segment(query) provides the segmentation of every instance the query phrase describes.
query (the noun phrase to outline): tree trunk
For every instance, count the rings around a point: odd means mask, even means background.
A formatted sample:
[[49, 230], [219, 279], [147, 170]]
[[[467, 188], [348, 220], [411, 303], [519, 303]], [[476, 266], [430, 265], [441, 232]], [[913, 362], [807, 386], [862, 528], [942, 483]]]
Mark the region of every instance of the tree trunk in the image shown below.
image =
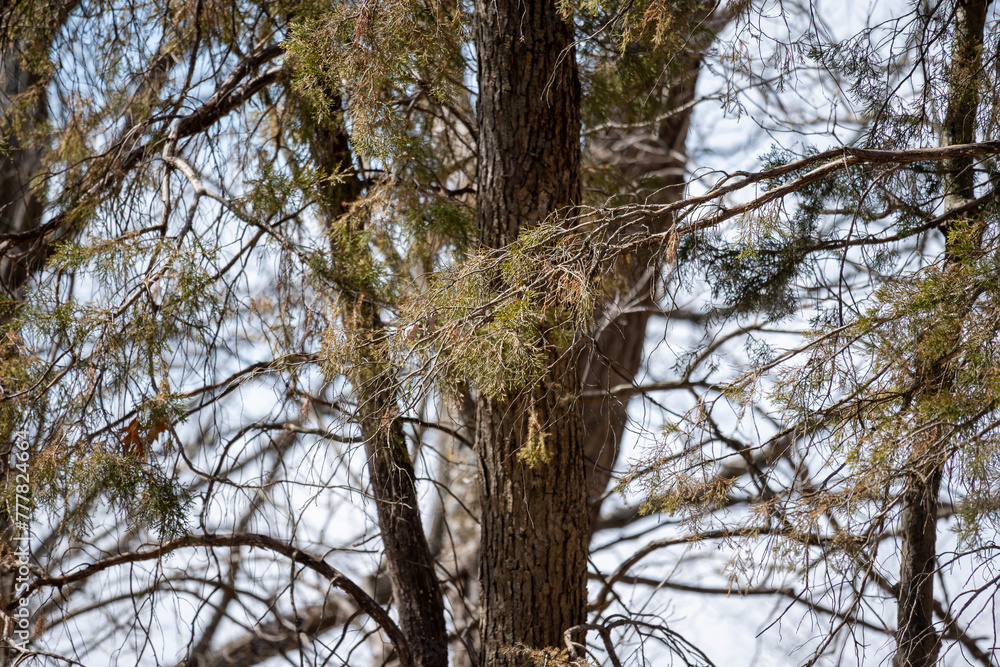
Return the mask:
[[[366, 341], [359, 353], [371, 362], [360, 366], [350, 378], [358, 396], [359, 420], [365, 441], [368, 469], [384, 549], [385, 565], [397, 610], [400, 628], [407, 640], [416, 667], [448, 667], [448, 648], [443, 597], [437, 578], [434, 561], [424, 531], [416, 494], [415, 474], [399, 414], [393, 373], [377, 356], [379, 338], [385, 335], [384, 326], [371, 294], [362, 286], [345, 286], [353, 291], [360, 288], [352, 315], [345, 315], [345, 325], [359, 331], [358, 339]], [[342, 126], [331, 127], [318, 123], [309, 132], [310, 150], [314, 163], [329, 174], [340, 173], [352, 166], [348, 134]], [[340, 180], [324, 182], [319, 189], [322, 210], [330, 225], [345, 212], [362, 191], [360, 180], [354, 176]], [[330, 105], [339, 110], [340, 98], [331, 92]]]
[[[935, 665], [940, 648], [940, 636], [933, 626], [934, 592], [933, 579], [936, 568], [936, 542], [938, 498], [949, 444], [935, 436], [940, 429], [930, 429], [930, 447], [916, 447], [910, 458], [911, 468], [905, 481], [902, 496], [901, 536], [902, 542], [897, 610], [896, 651], [893, 662], [894, 667], [931, 667]], [[978, 82], [988, 0], [961, 0], [956, 4], [948, 101], [941, 143], [945, 146], [975, 141], [976, 114], [979, 104]], [[945, 212], [957, 210], [975, 197], [972, 158], [961, 158], [944, 163], [943, 187]], [[922, 373], [937, 391], [946, 391], [951, 380], [941, 360], [933, 360]], [[945, 271], [954, 258], [950, 242], [946, 241]], [[947, 234], [950, 227], [950, 220], [942, 230]]]
[[929, 460], [926, 465], [920, 466], [906, 482], [903, 494], [903, 513], [901, 521], [902, 546], [898, 600], [896, 650], [893, 662], [894, 667], [931, 667], [935, 664], [941, 641], [933, 625], [933, 577], [936, 567], [936, 539], [938, 494], [941, 478], [940, 464]]
[[394, 418], [395, 404], [385, 405], [384, 394], [377, 392], [375, 396], [364, 396], [370, 404], [363, 409], [370, 415], [361, 422], [365, 437], [369, 472], [384, 549], [385, 562], [399, 619], [399, 625], [409, 644], [415, 665], [419, 667], [448, 667], [448, 647], [442, 594], [437, 579], [433, 560], [423, 528], [416, 494], [414, 469], [409, 457], [401, 422]]
[[[480, 468], [479, 483], [482, 518], [480, 566], [482, 665], [492, 667], [534, 664], [524, 650], [562, 646], [564, 630], [585, 621], [588, 524], [583, 456], [583, 428], [580, 410], [571, 398], [579, 392], [579, 370], [571, 352], [557, 358], [539, 387], [527, 389], [517, 397], [493, 400], [480, 395], [477, 406], [476, 445]], [[554, 0], [477, 0], [475, 33], [479, 77], [478, 122], [479, 130], [477, 222], [484, 245], [497, 248], [516, 239], [521, 228], [537, 223], [555, 211], [579, 202], [579, 90], [570, 27], [562, 20]], [[518, 455], [532, 437], [550, 452], [548, 460], [522, 461]]]
[[[17, 108], [23, 103], [25, 95], [41, 84], [41, 78], [21, 67], [17, 49], [13, 47], [0, 52], [0, 136], [8, 146], [0, 154], [0, 235], [31, 231], [39, 226], [42, 212], [42, 202], [32, 193], [33, 179], [40, 173], [44, 148], [33, 143], [32, 130], [46, 121], [47, 115], [44, 92], [39, 93], [23, 108]], [[21, 289], [29, 274], [29, 263], [23, 255], [29, 251], [30, 244], [23, 244], [4, 253], [0, 260], [0, 297], [3, 304], [0, 308], [0, 321], [5, 321], [10, 316], [10, 308], [21, 299]]]
[[[675, 72], [662, 96], [661, 111], [681, 110], [653, 128], [639, 130], [607, 129], [589, 142], [588, 149], [594, 163], [616, 166], [630, 194], [639, 203], [665, 205], [679, 201], [684, 195], [686, 160], [686, 142], [692, 109], [686, 106], [693, 100], [704, 53], [714, 37], [716, 25], [707, 25], [692, 41], [691, 48], [673, 56], [678, 62]], [[627, 257], [619, 266], [621, 288], [595, 316], [598, 326], [592, 352], [584, 364], [583, 375], [586, 389], [606, 391], [616, 386], [632, 384], [641, 366], [647, 325], [656, 301], [656, 250], [649, 250]], [[607, 395], [584, 402], [587, 487], [592, 526], [597, 519], [620, 449], [620, 443], [628, 420], [627, 409], [630, 397]], [[672, 216], [662, 216], [648, 225], [648, 233], [662, 233], [673, 224]], [[711, 13], [711, 9], [691, 22], [702, 27]], [[643, 135], [643, 141], [634, 141], [635, 134]]]
[[482, 242], [489, 247], [500, 247], [516, 239], [521, 228], [533, 225], [559, 209], [579, 202], [580, 131], [579, 108], [580, 93], [574, 53], [570, 46], [573, 32], [560, 16], [554, 0], [479, 0], [476, 4], [475, 42], [478, 54], [479, 97], [477, 107], [479, 134], [477, 169], [477, 216]]

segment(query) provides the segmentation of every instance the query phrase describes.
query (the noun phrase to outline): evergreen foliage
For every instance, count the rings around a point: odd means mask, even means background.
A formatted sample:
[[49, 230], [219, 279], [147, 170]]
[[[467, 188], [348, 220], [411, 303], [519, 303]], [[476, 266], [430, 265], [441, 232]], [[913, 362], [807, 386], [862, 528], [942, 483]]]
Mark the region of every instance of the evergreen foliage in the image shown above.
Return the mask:
[[[968, 660], [995, 665], [996, 630], [983, 629], [996, 598], [995, 561], [1000, 522], [1000, 226], [997, 204], [998, 16], [972, 0], [906, 6], [843, 39], [807, 7], [689, 0], [525, 0], [525, 12], [554, 7], [576, 41], [557, 55], [578, 66], [582, 200], [544, 209], [506, 247], [487, 248], [478, 229], [482, 104], [474, 43], [484, 17], [476, 5], [418, 0], [147, 1], [19, 0], [0, 10], [0, 299], [0, 442], [29, 456], [3, 464], [2, 558], [11, 573], [19, 473], [31, 481], [33, 655], [40, 660], [135, 660], [136, 664], [255, 664], [282, 654], [307, 662], [434, 664], [476, 665], [487, 619], [521, 610], [478, 609], [486, 595], [475, 582], [483, 515], [499, 497], [512, 518], [504, 533], [547, 552], [554, 573], [576, 519], [534, 515], [524, 499], [580, 477], [558, 467], [569, 440], [580, 441], [592, 518], [589, 623], [557, 629], [567, 646], [535, 645], [529, 636], [504, 645], [501, 664], [701, 664], [709, 659], [673, 631], [666, 594], [765, 596], [798, 606], [769, 616], [810, 623], [817, 638], [795, 662], [837, 661], [881, 632], [901, 667]], [[749, 144], [753, 166], [733, 147], [720, 156], [697, 115], [713, 105], [764, 128]], [[921, 597], [935, 648], [919, 652], [907, 637], [909, 596]], [[709, 568], [685, 550], [639, 573], [646, 557], [698, 543], [718, 546], [723, 556]], [[527, 18], [503, 48], [534, 49], [550, 37], [529, 32]], [[921, 570], [912, 530], [922, 508], [931, 570]], [[113, 620], [106, 632], [79, 645], [78, 627], [101, 614]], [[973, 584], [953, 598], [941, 593], [951, 565]], [[527, 598], [558, 600], [547, 570]], [[962, 37], [968, 13], [982, 10], [986, 30]], [[190, 604], [198, 618], [168, 624], [166, 610]], [[0, 589], [9, 615], [18, 597], [4, 569]], [[487, 448], [492, 441], [522, 444], [496, 462]], [[829, 107], [795, 99], [795, 87], [833, 100]], [[180, 544], [209, 554], [163, 561]], [[545, 156], [510, 156], [512, 174]], [[440, 647], [416, 623], [440, 621]], [[520, 479], [520, 488], [491, 488], [493, 479]], [[9, 640], [0, 665], [17, 662]]]

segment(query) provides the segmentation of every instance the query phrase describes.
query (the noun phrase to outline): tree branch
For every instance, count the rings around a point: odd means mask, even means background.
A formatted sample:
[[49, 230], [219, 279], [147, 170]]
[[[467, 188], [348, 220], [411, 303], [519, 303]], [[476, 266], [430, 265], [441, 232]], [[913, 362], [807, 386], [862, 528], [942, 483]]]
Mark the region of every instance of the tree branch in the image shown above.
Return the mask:
[[[61, 587], [87, 578], [99, 572], [124, 564], [158, 559], [175, 550], [190, 547], [248, 547], [265, 549], [279, 553], [328, 579], [330, 583], [344, 592], [385, 631], [396, 651], [401, 667], [412, 667], [413, 663], [410, 654], [409, 647], [399, 628], [386, 611], [356, 584], [321, 558], [302, 551], [273, 537], [252, 533], [194, 535], [182, 537], [145, 550], [120, 554], [99, 560], [79, 570], [58, 576], [40, 577], [32, 581], [20, 597], [24, 597], [44, 587]], [[8, 604], [8, 610], [14, 609], [19, 602], [15, 600]]]

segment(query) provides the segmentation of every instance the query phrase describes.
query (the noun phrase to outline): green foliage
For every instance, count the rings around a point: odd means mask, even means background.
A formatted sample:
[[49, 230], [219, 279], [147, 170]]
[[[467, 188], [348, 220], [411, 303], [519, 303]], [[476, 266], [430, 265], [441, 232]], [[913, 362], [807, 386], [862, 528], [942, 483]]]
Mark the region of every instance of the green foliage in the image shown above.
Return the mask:
[[[948, 257], [912, 273], [880, 276], [863, 309], [840, 309], [846, 319], [820, 320], [793, 356], [785, 352], [762, 359], [722, 391], [718, 404], [743, 404], [767, 386], [766, 402], [795, 437], [809, 443], [814, 457], [823, 452], [822, 469], [837, 471], [820, 487], [778, 498], [758, 509], [764, 523], [781, 520], [783, 539], [806, 545], [821, 529], [827, 517], [835, 517], [838, 529], [823, 553], [843, 555], [845, 569], [857, 564], [857, 536], [886, 518], [898, 501], [902, 482], [920, 466], [951, 459], [952, 480], [964, 489], [956, 528], [966, 544], [975, 545], [1000, 519], [997, 490], [1000, 486], [1000, 430], [1000, 257], [982, 250], [998, 243], [993, 213], [971, 220], [954, 220], [948, 228]], [[711, 445], [718, 435], [711, 415], [717, 404], [700, 402], [681, 423], [665, 429], [663, 439], [625, 481], [644, 493], [643, 511], [679, 513], [696, 524], [708, 518], [703, 509], [718, 506], [743, 482], [723, 474], [722, 459]], [[755, 449], [738, 452], [743, 456], [758, 456], [778, 442], [765, 442]], [[801, 550], [781, 548], [776, 554], [796, 562]], [[674, 443], [681, 445], [682, 456], [675, 453]]]
[[[171, 439], [161, 435], [186, 418], [186, 404], [170, 391], [167, 378], [176, 345], [195, 338], [207, 315], [221, 306], [212, 289], [209, 268], [216, 256], [206, 248], [178, 246], [175, 241], [128, 234], [107, 240], [96, 237], [81, 243], [66, 242], [57, 247], [51, 261], [59, 276], [73, 276], [40, 283], [33, 288], [11, 325], [33, 346], [49, 345], [66, 351], [44, 363], [26, 345], [6, 358], [1, 371], [22, 388], [16, 399], [2, 402], [5, 413], [35, 422], [47, 443], [33, 458], [31, 474], [33, 492], [40, 503], [65, 519], [65, 528], [81, 535], [89, 531], [93, 503], [103, 499], [122, 519], [135, 527], [151, 527], [163, 537], [181, 533], [186, 523], [187, 492], [174, 477], [160, 470]], [[133, 401], [135, 420], [125, 428], [112, 427], [102, 397], [121, 396]], [[76, 279], [89, 281], [94, 290], [82, 299], [71, 289]], [[60, 382], [51, 392], [38, 390]], [[162, 446], [153, 449], [158, 435]]]
[[[29, 391], [38, 372], [41, 362], [24, 343], [14, 326], [0, 332], [0, 387], [3, 387], [5, 393], [16, 394]], [[11, 442], [13, 434], [22, 422], [32, 406], [4, 399], [0, 404], [0, 442]], [[16, 324], [18, 320], [11, 320]]]
[[366, 292], [370, 295], [377, 295], [381, 293], [380, 285], [384, 284], [385, 268], [376, 261], [372, 254], [371, 245], [377, 230], [368, 229], [352, 224], [351, 219], [334, 222], [329, 228], [330, 248], [330, 260], [326, 262], [321, 253], [315, 253], [310, 257], [313, 270], [335, 285], [351, 293]]
[[302, 16], [294, 22], [285, 46], [295, 69], [295, 91], [319, 110], [325, 107], [323, 101], [346, 80], [350, 91], [350, 121], [355, 148], [389, 166], [412, 159], [426, 128], [409, 111], [413, 106], [400, 101], [409, 97], [413, 104], [424, 94], [436, 100], [448, 100], [456, 95], [462, 80], [460, 46], [464, 39], [463, 17], [457, 8], [449, 12], [444, 4], [427, 4], [405, 0], [378, 2], [345, 2]]
[[523, 231], [517, 240], [501, 250], [474, 254], [450, 269], [431, 276], [429, 290], [407, 305], [402, 314], [411, 325], [400, 329], [404, 336], [403, 347], [413, 347], [436, 368], [445, 383], [468, 380], [489, 397], [511, 396], [535, 385], [544, 373], [551, 355], [558, 355], [568, 350], [588, 321], [599, 295], [599, 286], [586, 262], [588, 256], [580, 240], [561, 233], [558, 226], [547, 223]]
[[[261, 161], [245, 180], [247, 194], [234, 202], [236, 213], [246, 219], [264, 221], [279, 219], [293, 211], [299, 209], [304, 198], [303, 193], [315, 187], [316, 175], [311, 171], [305, 171], [292, 177], [283, 170], [277, 169], [265, 156], [261, 156]], [[339, 174], [326, 175], [326, 179], [337, 179]]]
[[132, 529], [150, 527], [162, 538], [170, 538], [184, 533], [187, 526], [188, 498], [186, 492], [178, 488], [176, 482], [162, 473], [158, 467], [145, 461], [138, 454], [115, 451], [116, 444], [97, 443], [90, 445], [81, 442], [74, 445], [63, 442], [49, 445], [37, 455], [32, 474], [34, 497], [37, 502], [64, 516], [69, 530], [78, 536], [90, 533], [94, 514], [90, 506], [94, 498], [103, 498], [122, 521]]
[[779, 319], [794, 312], [797, 301], [793, 295], [794, 281], [799, 275], [805, 244], [784, 236], [774, 238], [756, 238], [749, 247], [721, 248], [694, 241], [686, 243], [680, 247], [678, 256], [681, 261], [696, 259], [697, 263], [702, 264], [712, 277], [713, 296], [727, 305], [720, 310], [720, 316], [726, 317], [761, 312], [771, 319]]
[[534, 406], [530, 412], [528, 420], [528, 430], [525, 443], [518, 452], [517, 456], [519, 460], [530, 468], [546, 465], [551, 461], [553, 455], [546, 442], [548, 435], [541, 426]]
[[544, 371], [545, 354], [541, 344], [539, 329], [542, 319], [537, 296], [531, 289], [521, 289], [510, 295], [502, 295], [497, 288], [497, 273], [487, 265], [485, 257], [473, 258], [458, 274], [445, 278], [439, 284], [436, 310], [440, 319], [441, 354], [448, 368], [447, 375], [458, 378], [468, 378], [485, 395], [495, 398], [516, 392], [535, 383]]

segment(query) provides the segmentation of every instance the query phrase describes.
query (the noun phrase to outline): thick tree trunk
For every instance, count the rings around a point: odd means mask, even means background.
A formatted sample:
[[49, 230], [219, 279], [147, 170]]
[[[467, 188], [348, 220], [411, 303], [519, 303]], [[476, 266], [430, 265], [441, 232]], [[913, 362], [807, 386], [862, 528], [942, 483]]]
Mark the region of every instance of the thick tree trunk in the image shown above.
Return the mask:
[[[574, 371], [561, 364], [556, 372], [566, 372], [566, 376], [552, 376], [553, 389], [509, 402], [479, 400], [477, 449], [480, 455], [480, 483], [482, 535], [480, 561], [480, 595], [483, 654], [481, 664], [490, 667], [540, 664], [527, 658], [520, 648], [536, 649], [563, 645], [563, 631], [585, 621], [588, 529], [582, 450], [582, 424], [578, 415], [571, 412], [555, 387], [572, 380]], [[519, 460], [518, 453], [528, 440], [529, 422], [533, 415], [543, 427], [550, 459], [530, 465]]]
[[477, 170], [477, 218], [483, 244], [498, 248], [516, 239], [521, 228], [531, 226], [558, 209], [578, 202], [580, 153], [579, 88], [570, 28], [559, 14], [555, 0], [477, 0], [475, 38], [478, 55], [479, 94], [477, 112], [479, 135]]
[[[904, 483], [900, 531], [902, 539], [897, 616], [896, 651], [893, 662], [894, 667], [932, 667], [937, 661], [941, 639], [934, 625], [934, 592], [933, 579], [936, 568], [936, 544], [938, 500], [948, 444], [934, 435], [941, 429], [932, 429], [930, 447], [916, 447], [910, 458], [911, 468]], [[941, 145], [968, 143], [975, 140], [976, 114], [979, 106], [978, 73], [980, 69], [986, 13], [991, 0], [959, 0], [955, 7], [950, 87]], [[965, 158], [945, 162], [943, 184], [945, 212], [954, 211], [975, 198], [972, 159]], [[940, 360], [931, 360], [920, 372], [936, 391], [946, 391], [951, 379]], [[950, 241], [946, 243], [946, 271], [953, 258]], [[951, 221], [942, 229], [947, 235]]]
[[[534, 664], [523, 650], [562, 646], [564, 630], [585, 620], [588, 525], [582, 443], [582, 414], [571, 398], [579, 391], [579, 371], [571, 352], [556, 360], [540, 385], [508, 400], [478, 399], [476, 446], [480, 468], [481, 535], [480, 586], [482, 665], [492, 667]], [[478, 223], [483, 244], [497, 248], [516, 239], [520, 230], [579, 200], [579, 93], [571, 30], [558, 13], [556, 0], [477, 0], [475, 38], [479, 62]], [[517, 456], [532, 437], [548, 451], [550, 458], [527, 463]]]

